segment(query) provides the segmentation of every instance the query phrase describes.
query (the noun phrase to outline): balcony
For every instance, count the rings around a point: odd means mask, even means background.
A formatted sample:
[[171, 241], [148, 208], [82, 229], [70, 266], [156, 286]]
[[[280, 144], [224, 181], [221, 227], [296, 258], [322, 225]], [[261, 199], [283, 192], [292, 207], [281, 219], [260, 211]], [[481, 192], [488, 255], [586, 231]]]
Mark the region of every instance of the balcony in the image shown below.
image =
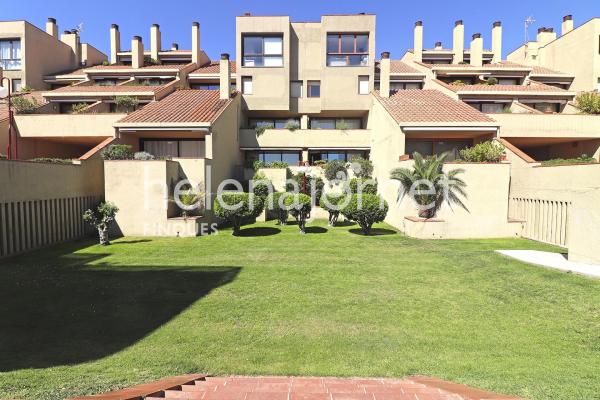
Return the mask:
[[267, 130], [261, 135], [257, 137], [256, 133], [254, 129], [240, 129], [240, 148], [245, 149], [270, 148], [320, 148], [345, 149], [362, 148], [366, 149], [371, 147], [371, 134], [370, 130], [364, 129], [354, 130], [300, 129], [293, 131], [286, 129], [271, 129]]
[[109, 114], [39, 114], [15, 115], [15, 124], [21, 137], [26, 138], [49, 139], [55, 138], [65, 141], [85, 141], [85, 138], [93, 138], [114, 136], [115, 132], [113, 125], [115, 122], [123, 118], [126, 114], [114, 113]]

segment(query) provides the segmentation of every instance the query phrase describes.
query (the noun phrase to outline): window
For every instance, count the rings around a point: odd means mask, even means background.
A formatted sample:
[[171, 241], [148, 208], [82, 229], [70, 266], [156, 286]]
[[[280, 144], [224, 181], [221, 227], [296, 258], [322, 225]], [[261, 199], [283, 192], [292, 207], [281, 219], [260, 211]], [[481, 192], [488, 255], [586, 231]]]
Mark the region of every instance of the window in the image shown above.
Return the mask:
[[310, 164], [314, 164], [317, 160], [330, 161], [337, 160], [344, 161], [348, 161], [355, 157], [359, 157], [368, 158], [368, 151], [358, 150], [337, 150], [333, 151], [309, 151], [309, 160]]
[[7, 40], [0, 40], [0, 67], [5, 70], [21, 70], [21, 46], [20, 39], [9, 39]]
[[396, 92], [400, 90], [402, 90], [421, 89], [422, 84], [419, 82], [390, 82], [390, 91], [392, 92]]
[[327, 66], [368, 66], [369, 38], [367, 34], [327, 34]]
[[319, 98], [320, 96], [320, 81], [308, 81], [307, 86], [307, 97], [314, 98]]
[[276, 161], [281, 162], [285, 162], [291, 165], [299, 165], [301, 160], [301, 153], [298, 151], [261, 151], [259, 152], [248, 152], [246, 156], [247, 165], [252, 165], [255, 160], [258, 160], [267, 163], [271, 163]]
[[242, 93], [247, 95], [251, 95], [253, 92], [253, 86], [252, 77], [245, 76], [247, 77], [242, 77]]
[[290, 94], [292, 98], [302, 98], [303, 96], [303, 82], [301, 81], [292, 81], [291, 83]]
[[505, 108], [510, 106], [510, 102], [467, 102], [467, 104], [480, 111], [484, 113], [502, 113]]
[[12, 85], [12, 92], [19, 92], [21, 89], [22, 84], [21, 83], [21, 79], [12, 79], [11, 83]]
[[295, 123], [300, 125], [300, 118], [275, 119], [265, 118], [260, 119], [250, 119], [249, 124], [250, 128], [254, 129], [254, 128], [263, 126], [272, 127], [275, 129], [285, 129], [289, 123]]
[[517, 78], [498, 78], [498, 84], [501, 85], [519, 85], [520, 80]]
[[283, 40], [282, 36], [243, 36], [243, 58], [242, 62], [244, 67], [283, 67]]
[[358, 93], [362, 95], [370, 94], [369, 93], [369, 76], [359, 76], [358, 79]]
[[532, 104], [529, 105], [535, 109], [544, 113], [559, 113], [560, 111], [560, 104], [558, 103], [536, 103]]
[[450, 139], [434, 140], [421, 140], [407, 139], [406, 142], [405, 153], [412, 157], [413, 153], [417, 152], [424, 156], [439, 155], [445, 152], [450, 152], [449, 156], [447, 160], [452, 161], [459, 157], [459, 151], [473, 145], [473, 140], [454, 140]]
[[362, 129], [362, 118], [310, 118], [310, 129], [340, 129], [347, 130], [358, 129]]
[[155, 139], [141, 139], [140, 148], [156, 157], [174, 157], [197, 158], [205, 158], [205, 140], [185, 140], [169, 139], [165, 140]]

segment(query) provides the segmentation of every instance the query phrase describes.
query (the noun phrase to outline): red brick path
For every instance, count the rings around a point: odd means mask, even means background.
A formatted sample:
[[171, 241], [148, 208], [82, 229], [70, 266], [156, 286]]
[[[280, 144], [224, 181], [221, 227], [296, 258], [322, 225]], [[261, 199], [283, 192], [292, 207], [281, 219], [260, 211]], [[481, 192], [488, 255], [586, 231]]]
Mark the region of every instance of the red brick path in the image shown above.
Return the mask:
[[350, 379], [306, 377], [244, 377], [240, 376], [224, 377], [206, 377], [202, 375], [189, 375], [174, 377], [113, 392], [94, 396], [83, 397], [71, 400], [127, 400], [144, 398], [148, 400], [169, 399], [198, 400], [517, 400], [517, 398], [487, 392], [434, 378], [417, 376], [404, 379], [366, 379], [354, 378]]

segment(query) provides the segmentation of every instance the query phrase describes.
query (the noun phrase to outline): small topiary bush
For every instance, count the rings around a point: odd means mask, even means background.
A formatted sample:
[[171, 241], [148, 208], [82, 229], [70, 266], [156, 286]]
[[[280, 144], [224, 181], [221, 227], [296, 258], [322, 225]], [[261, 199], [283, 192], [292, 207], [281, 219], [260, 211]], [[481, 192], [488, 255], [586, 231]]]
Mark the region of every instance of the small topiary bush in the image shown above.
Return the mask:
[[140, 152], [137, 152], [135, 153], [133, 158], [136, 160], [146, 161], [149, 160], [155, 160], [155, 156], [147, 152], [142, 152], [144, 151]]
[[581, 94], [577, 96], [576, 101], [577, 106], [583, 113], [588, 114], [600, 114], [600, 93], [588, 92]]
[[119, 210], [117, 206], [110, 202], [101, 202], [96, 209], [89, 209], [84, 212], [83, 216], [83, 220], [94, 227], [98, 230], [100, 246], [101, 245], [105, 246], [110, 244], [108, 230], [110, 225], [115, 219], [116, 214]]
[[258, 172], [254, 174], [254, 175], [250, 183], [250, 187], [252, 191], [255, 195], [261, 197], [264, 201], [269, 195], [269, 194], [273, 192], [273, 185], [271, 181], [266, 177], [264, 173]]
[[354, 173], [357, 178], [371, 178], [373, 171], [373, 163], [368, 159], [362, 157], [356, 156], [352, 157], [349, 163]]
[[354, 178], [349, 181], [349, 186], [351, 193], [356, 194], [361, 194], [359, 193], [368, 194], [373, 194], [373, 195], [377, 194], [378, 185], [376, 180], [365, 178]]
[[284, 198], [284, 203], [287, 208], [289, 213], [295, 218], [298, 224], [300, 231], [303, 235], [306, 231], [305, 230], [306, 221], [310, 216], [311, 208], [312, 210], [311, 198], [307, 195], [300, 193], [296, 194], [289, 194]]
[[290, 195], [286, 192], [272, 192], [268, 197], [265, 203], [265, 208], [277, 214], [277, 225], [287, 225], [287, 220], [289, 215], [288, 210], [285, 205], [285, 198], [282, 199], [282, 196], [286, 196]]
[[243, 221], [248, 219], [255, 218], [260, 215], [264, 207], [264, 200], [252, 193], [236, 192], [223, 193], [214, 200], [214, 212], [217, 217], [228, 222], [232, 225], [233, 229], [232, 235], [239, 235], [240, 228]]
[[469, 148], [460, 151], [460, 159], [469, 162], [481, 162], [496, 163], [501, 161], [505, 150], [503, 145], [494, 141], [486, 141]]
[[293, 132], [299, 129], [300, 127], [300, 125], [298, 121], [294, 120], [288, 120], [286, 123], [285, 128]]
[[370, 194], [354, 194], [351, 195], [347, 205], [341, 211], [344, 216], [348, 219], [357, 222], [361, 228], [362, 233], [365, 235], [369, 235], [373, 224], [375, 223], [384, 221], [388, 211], [388, 203], [379, 196]]
[[331, 193], [329, 194], [325, 194], [321, 200], [321, 207], [329, 213], [328, 222], [329, 226], [335, 226], [339, 217], [340, 211], [339, 205], [342, 203], [345, 197], [343, 194], [335, 194]]
[[133, 159], [134, 155], [132, 151], [132, 146], [128, 145], [120, 144], [110, 145], [101, 151], [101, 157], [105, 160], [128, 160]]
[[327, 180], [331, 181], [336, 180], [346, 180], [347, 176], [347, 171], [346, 166], [344, 161], [338, 160], [333, 160], [326, 163], [324, 167], [324, 174]]
[[114, 98], [118, 111], [121, 112], [129, 113], [133, 111], [137, 108], [139, 104], [139, 100], [137, 98], [129, 96], [118, 96]]
[[494, 77], [489, 77], [485, 82], [486, 85], [491, 85], [489, 86], [497, 85], [499, 83], [498, 79]]

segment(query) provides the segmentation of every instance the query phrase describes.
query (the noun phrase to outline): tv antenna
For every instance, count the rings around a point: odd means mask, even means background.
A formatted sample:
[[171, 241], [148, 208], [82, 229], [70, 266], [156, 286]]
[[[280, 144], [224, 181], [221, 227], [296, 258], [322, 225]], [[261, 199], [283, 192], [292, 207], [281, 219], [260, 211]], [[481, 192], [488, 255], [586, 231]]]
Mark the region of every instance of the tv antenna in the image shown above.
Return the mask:
[[84, 26], [83, 22], [81, 22], [72, 30], [76, 31], [79, 36], [84, 30]]
[[533, 16], [530, 16], [526, 18], [524, 22], [525, 32], [525, 42], [526, 44], [529, 40], [528, 32], [529, 26], [536, 22], [536, 21]]

